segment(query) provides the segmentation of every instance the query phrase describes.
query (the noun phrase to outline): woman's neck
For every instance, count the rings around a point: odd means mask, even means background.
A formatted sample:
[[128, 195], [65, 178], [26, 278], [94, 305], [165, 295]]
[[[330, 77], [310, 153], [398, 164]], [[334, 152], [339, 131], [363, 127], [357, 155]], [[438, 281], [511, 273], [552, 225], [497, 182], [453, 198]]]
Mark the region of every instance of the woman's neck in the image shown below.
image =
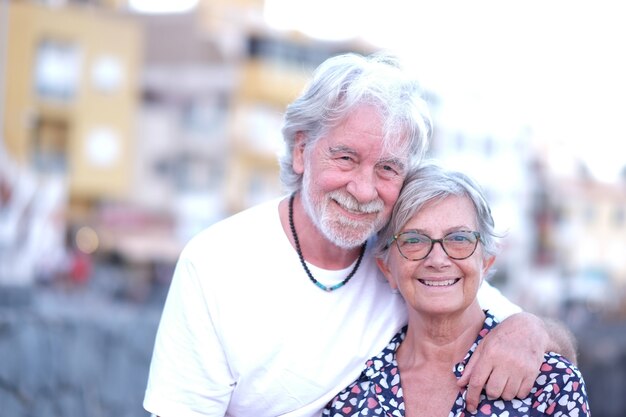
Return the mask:
[[401, 368], [409, 368], [420, 367], [427, 363], [431, 365], [437, 364], [452, 370], [452, 366], [462, 360], [474, 342], [483, 325], [485, 316], [476, 300], [472, 305], [458, 314], [450, 315], [435, 315], [431, 316], [413, 311], [409, 311], [409, 322], [406, 336], [397, 352], [398, 362], [402, 364]]

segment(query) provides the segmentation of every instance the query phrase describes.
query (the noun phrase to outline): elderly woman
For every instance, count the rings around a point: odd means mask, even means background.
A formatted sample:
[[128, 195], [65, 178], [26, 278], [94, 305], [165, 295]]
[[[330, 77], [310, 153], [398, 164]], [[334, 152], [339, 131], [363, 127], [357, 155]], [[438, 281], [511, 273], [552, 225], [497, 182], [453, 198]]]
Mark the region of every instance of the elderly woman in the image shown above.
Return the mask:
[[[360, 377], [330, 402], [324, 412], [324, 416], [467, 416], [465, 399], [466, 389], [460, 389], [457, 382], [470, 358], [485, 335], [499, 324], [489, 312], [482, 310], [477, 299], [478, 289], [495, 261], [497, 241], [490, 209], [479, 187], [462, 173], [448, 171], [433, 164], [426, 164], [409, 175], [396, 205], [390, 222], [380, 233], [377, 251], [378, 264], [392, 288], [397, 290], [405, 300], [409, 318], [408, 325], [401, 330], [381, 353], [368, 361]], [[481, 416], [589, 416], [589, 409], [583, 380], [578, 368], [556, 353], [547, 353], [531, 393], [526, 399], [507, 401], [482, 394], [476, 415]]]

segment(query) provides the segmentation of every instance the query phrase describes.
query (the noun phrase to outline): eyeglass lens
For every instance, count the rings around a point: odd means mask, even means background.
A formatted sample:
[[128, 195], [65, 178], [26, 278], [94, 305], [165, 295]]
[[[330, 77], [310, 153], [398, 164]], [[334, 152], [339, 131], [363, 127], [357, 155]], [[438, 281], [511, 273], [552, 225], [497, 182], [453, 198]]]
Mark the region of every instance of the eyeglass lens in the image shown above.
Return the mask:
[[459, 260], [464, 259], [472, 255], [476, 248], [478, 241], [478, 233], [470, 231], [460, 231], [451, 233], [440, 239], [433, 239], [426, 235], [415, 232], [410, 231], [399, 234], [397, 240], [398, 247], [402, 255], [407, 258], [413, 260], [419, 260], [427, 257], [435, 243], [438, 242], [442, 245], [445, 252], [450, 258]]

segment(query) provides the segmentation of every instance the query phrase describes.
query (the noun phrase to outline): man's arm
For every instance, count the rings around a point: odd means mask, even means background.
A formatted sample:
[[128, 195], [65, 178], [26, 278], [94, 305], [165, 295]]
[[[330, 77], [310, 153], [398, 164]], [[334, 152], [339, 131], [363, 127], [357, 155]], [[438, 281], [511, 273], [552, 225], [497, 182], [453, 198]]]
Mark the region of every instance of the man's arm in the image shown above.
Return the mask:
[[549, 336], [549, 343], [546, 351], [558, 353], [569, 360], [572, 364], [577, 365], [577, 343], [574, 335], [564, 324], [554, 319], [544, 318], [543, 320], [545, 328]]
[[509, 401], [515, 397], [524, 398], [529, 394], [539, 373], [545, 352], [552, 351], [559, 353], [574, 363], [576, 359], [574, 336], [561, 324], [554, 320], [544, 320], [530, 313], [522, 312], [510, 316], [490, 332], [478, 346], [458, 383], [461, 388], [467, 386], [466, 402], [468, 411], [472, 412], [476, 410], [483, 386], [489, 398], [502, 398]]

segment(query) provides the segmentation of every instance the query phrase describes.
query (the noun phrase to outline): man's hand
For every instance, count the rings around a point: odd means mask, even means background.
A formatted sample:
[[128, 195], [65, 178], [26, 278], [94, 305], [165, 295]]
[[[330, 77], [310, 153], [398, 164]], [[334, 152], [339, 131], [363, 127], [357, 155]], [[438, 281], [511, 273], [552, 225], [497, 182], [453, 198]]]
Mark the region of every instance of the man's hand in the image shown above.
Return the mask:
[[538, 317], [528, 313], [522, 312], [509, 317], [492, 330], [477, 347], [458, 382], [459, 387], [467, 387], [466, 402], [468, 412], [476, 411], [483, 386], [489, 398], [501, 398], [505, 400], [511, 400], [515, 397], [522, 398], [528, 396], [538, 375], [545, 351], [554, 350], [555, 342], [551, 340], [546, 323]]

